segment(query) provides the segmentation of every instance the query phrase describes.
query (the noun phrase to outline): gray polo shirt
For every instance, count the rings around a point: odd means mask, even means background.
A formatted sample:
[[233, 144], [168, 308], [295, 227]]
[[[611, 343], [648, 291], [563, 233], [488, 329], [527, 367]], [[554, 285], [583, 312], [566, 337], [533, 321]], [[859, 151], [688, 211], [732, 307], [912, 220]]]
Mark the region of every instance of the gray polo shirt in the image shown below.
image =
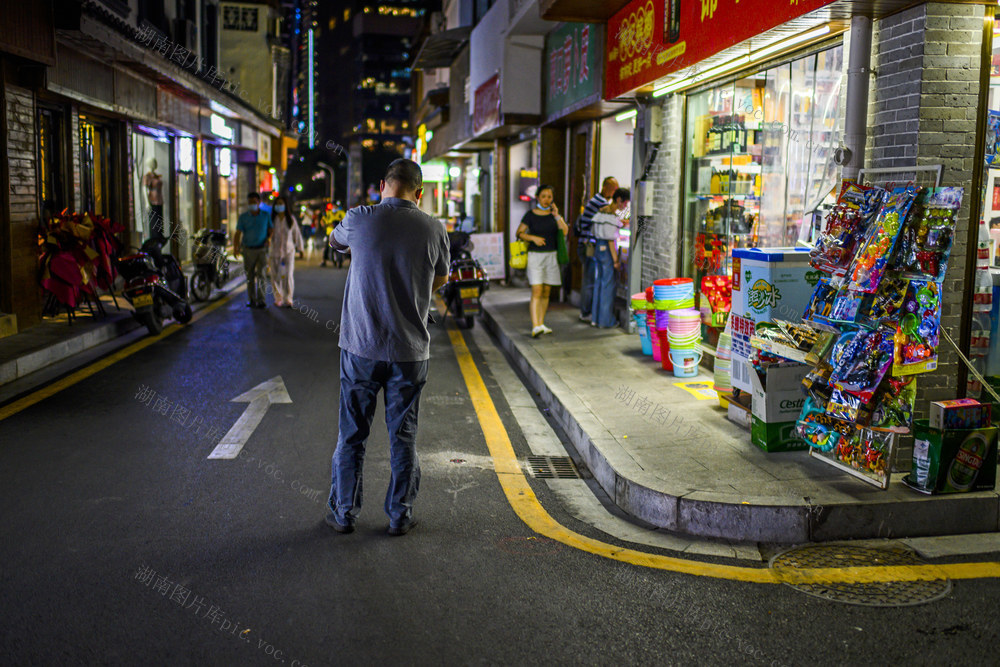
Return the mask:
[[441, 222], [419, 210], [413, 201], [386, 196], [378, 205], [358, 207], [350, 210], [331, 234], [337, 242], [350, 247], [351, 261], [347, 278], [341, 319], [340, 348], [358, 356], [381, 361], [404, 362], [422, 361], [429, 358], [429, 334], [426, 326], [435, 275], [447, 275], [450, 263], [449, 243], [445, 227]]

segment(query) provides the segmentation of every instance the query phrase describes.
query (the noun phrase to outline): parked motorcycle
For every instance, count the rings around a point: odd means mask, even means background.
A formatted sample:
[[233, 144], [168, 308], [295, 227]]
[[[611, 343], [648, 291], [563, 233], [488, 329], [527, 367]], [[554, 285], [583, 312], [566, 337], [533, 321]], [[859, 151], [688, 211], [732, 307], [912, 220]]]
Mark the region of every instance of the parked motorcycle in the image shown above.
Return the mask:
[[125, 281], [124, 295], [134, 308], [134, 316], [152, 334], [158, 334], [163, 328], [164, 319], [172, 315], [177, 322], [185, 325], [192, 320], [193, 312], [187, 300], [187, 282], [176, 260], [172, 255], [162, 253], [163, 241], [154, 238], [145, 242], [139, 252], [117, 259], [118, 269]]
[[193, 255], [195, 266], [195, 270], [190, 280], [190, 290], [193, 297], [199, 301], [207, 301], [211, 295], [212, 285], [220, 289], [229, 279], [229, 265], [227, 261], [225, 252], [227, 239], [226, 231], [205, 229], [200, 231], [194, 238]]
[[452, 259], [448, 281], [439, 289], [446, 304], [446, 314], [452, 313], [460, 327], [469, 328], [474, 327], [474, 316], [481, 311], [481, 296], [489, 287], [488, 275], [477, 260], [471, 256], [473, 245], [467, 232], [449, 232], [449, 239]]

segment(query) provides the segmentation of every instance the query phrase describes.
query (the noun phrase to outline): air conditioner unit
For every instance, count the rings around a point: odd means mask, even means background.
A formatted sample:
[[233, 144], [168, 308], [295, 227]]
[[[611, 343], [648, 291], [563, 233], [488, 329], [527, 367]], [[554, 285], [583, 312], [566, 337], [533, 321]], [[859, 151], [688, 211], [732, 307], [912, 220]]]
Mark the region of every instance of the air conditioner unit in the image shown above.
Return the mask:
[[646, 119], [646, 132], [647, 140], [651, 143], [660, 143], [663, 138], [663, 110], [661, 106], [657, 105], [652, 105], [648, 107]]

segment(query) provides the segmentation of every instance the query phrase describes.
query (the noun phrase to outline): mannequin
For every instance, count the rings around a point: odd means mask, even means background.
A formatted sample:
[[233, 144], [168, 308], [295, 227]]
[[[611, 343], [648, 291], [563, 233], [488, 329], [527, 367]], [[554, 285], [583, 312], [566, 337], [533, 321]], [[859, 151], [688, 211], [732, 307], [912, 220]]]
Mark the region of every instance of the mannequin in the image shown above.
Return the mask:
[[156, 172], [158, 164], [154, 157], [148, 161], [149, 170], [143, 178], [143, 184], [145, 188], [149, 207], [149, 215], [148, 219], [151, 236], [165, 238], [165, 232], [163, 216], [163, 177]]

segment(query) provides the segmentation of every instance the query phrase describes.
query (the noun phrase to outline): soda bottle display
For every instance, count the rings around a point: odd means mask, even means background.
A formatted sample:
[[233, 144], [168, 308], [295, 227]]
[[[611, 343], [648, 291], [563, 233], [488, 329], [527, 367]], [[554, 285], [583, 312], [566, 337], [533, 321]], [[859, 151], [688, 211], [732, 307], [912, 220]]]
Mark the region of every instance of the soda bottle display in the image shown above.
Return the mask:
[[973, 432], [965, 439], [957, 451], [948, 471], [943, 492], [960, 492], [969, 490], [975, 481], [982, 466], [989, 446], [989, 441], [983, 433]]

